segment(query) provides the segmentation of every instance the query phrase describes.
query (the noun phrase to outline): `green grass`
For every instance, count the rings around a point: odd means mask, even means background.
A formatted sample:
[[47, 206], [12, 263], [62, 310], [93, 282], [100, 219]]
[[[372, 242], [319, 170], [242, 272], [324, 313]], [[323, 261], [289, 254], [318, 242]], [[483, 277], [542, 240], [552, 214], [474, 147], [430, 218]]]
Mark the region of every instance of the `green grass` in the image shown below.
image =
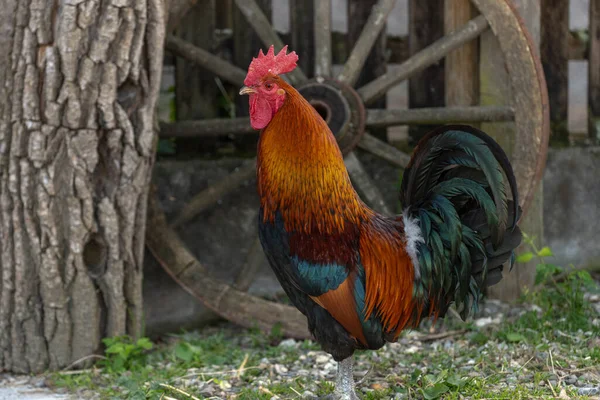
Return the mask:
[[[578, 385], [600, 386], [600, 316], [584, 298], [583, 292], [599, 292], [591, 278], [578, 272], [548, 267], [544, 260], [550, 250], [534, 249], [534, 256], [541, 257], [537, 278], [550, 281], [548, 288], [525, 296], [516, 315], [510, 307], [500, 309], [507, 316], [498, 324], [493, 323], [480, 327], [473, 321], [465, 323], [449, 317], [436, 327], [437, 331], [450, 332], [448, 337], [431, 341], [421, 339], [430, 333], [430, 324], [424, 324], [419, 331], [406, 332], [398, 342], [376, 352], [356, 352], [356, 371], [361, 374], [372, 369], [360, 387], [362, 398], [368, 400], [402, 398], [411, 399], [549, 399], [556, 398], [589, 399], [577, 394]], [[276, 328], [269, 336], [255, 330], [245, 330], [226, 323], [198, 331], [169, 336], [156, 344], [144, 339], [135, 342], [125, 337], [107, 339], [105, 357], [89, 370], [52, 373], [48, 380], [53, 386], [65, 388], [83, 398], [95, 395], [102, 399], [276, 399], [297, 399], [308, 391], [319, 397], [333, 391], [334, 364], [312, 341], [306, 341], [287, 346], [280, 346], [281, 336]]]

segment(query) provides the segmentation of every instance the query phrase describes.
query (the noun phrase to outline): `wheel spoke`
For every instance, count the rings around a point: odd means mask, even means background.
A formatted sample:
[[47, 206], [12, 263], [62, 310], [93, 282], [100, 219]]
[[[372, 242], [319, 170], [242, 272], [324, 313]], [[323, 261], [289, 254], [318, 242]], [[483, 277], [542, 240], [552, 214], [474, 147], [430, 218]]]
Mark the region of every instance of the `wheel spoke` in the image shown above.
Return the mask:
[[353, 182], [356, 186], [361, 195], [365, 200], [374, 210], [386, 215], [390, 216], [393, 214], [386, 204], [381, 193], [368, 174], [354, 152], [353, 152], [346, 155], [344, 161]]
[[462, 107], [440, 107], [426, 108], [404, 109], [371, 109], [367, 110], [366, 126], [371, 127], [383, 127], [399, 125], [424, 125], [437, 124], [467, 122], [499, 122], [514, 121], [514, 111], [511, 107], [495, 106], [466, 106]]
[[370, 103], [384, 94], [391, 88], [409, 77], [413, 74], [426, 68], [444, 57], [451, 51], [476, 38], [482, 33], [490, 27], [484, 15], [480, 15], [467, 23], [460, 29], [438, 40], [429, 46], [414, 55], [404, 62], [392, 73], [386, 73], [373, 81], [358, 89], [358, 93], [366, 104]]
[[255, 160], [250, 164], [239, 168], [217, 184], [209, 187], [195, 195], [190, 202], [189, 201], [171, 224], [173, 226], [178, 226], [190, 220], [200, 213], [207, 209], [214, 204], [220, 199], [233, 191], [246, 181], [255, 177], [256, 171], [256, 162]]
[[226, 319], [247, 328], [258, 328], [266, 332], [271, 332], [276, 325], [283, 335], [299, 339], [310, 339], [305, 317], [294, 307], [272, 302], [241, 292], [220, 280], [211, 277], [211, 273], [195, 257], [170, 226], [166, 223], [164, 213], [160, 210], [155, 197], [151, 195], [148, 206], [148, 220], [146, 232], [146, 245], [158, 262], [171, 277], [189, 293], [198, 299], [207, 307]]
[[322, 0], [315, 2], [314, 17], [314, 29], [315, 51], [315, 76], [322, 76], [331, 77], [332, 56], [331, 35], [331, 0]]
[[385, 25], [387, 17], [394, 7], [396, 0], [379, 0], [373, 9], [350, 55], [337, 79], [350, 85], [353, 86], [356, 82], [373, 45], [379, 34]]
[[214, 55], [209, 52], [194, 45], [176, 36], [169, 34], [166, 38], [165, 45], [167, 49], [173, 53], [199, 65], [220, 77], [238, 86], [242, 86], [246, 75], [245, 71]]
[[261, 265], [267, 262], [260, 241], [257, 237], [254, 241], [250, 250], [246, 261], [239, 271], [235, 279], [233, 286], [238, 290], [245, 292], [250, 288]]
[[[277, 50], [283, 48], [284, 44], [255, 0], [235, 0], [236, 4], [241, 12], [245, 17], [265, 46], [270, 47], [268, 46], [274, 45]], [[297, 84], [305, 82], [307, 78], [299, 67], [298, 67], [288, 75], [292, 84]]]
[[162, 138], [179, 137], [187, 137], [214, 136], [232, 134], [252, 134], [257, 132], [250, 126], [249, 118], [245, 117], [238, 117], [240, 118], [224, 119], [186, 120], [172, 123], [160, 123], [160, 132], [159, 136]]
[[411, 156], [386, 143], [367, 133], [365, 133], [358, 144], [358, 147], [371, 153], [399, 167], [404, 168], [408, 165]]

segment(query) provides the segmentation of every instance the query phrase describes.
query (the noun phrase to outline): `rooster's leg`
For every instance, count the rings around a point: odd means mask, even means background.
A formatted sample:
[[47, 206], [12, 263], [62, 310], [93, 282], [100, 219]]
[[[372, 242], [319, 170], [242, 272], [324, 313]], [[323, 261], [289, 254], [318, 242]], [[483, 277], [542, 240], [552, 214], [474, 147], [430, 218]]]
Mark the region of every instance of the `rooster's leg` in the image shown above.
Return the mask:
[[338, 363], [338, 372], [336, 381], [335, 394], [336, 398], [340, 400], [358, 400], [358, 397], [355, 392], [355, 384], [353, 376], [353, 360], [352, 356], [351, 356], [339, 362]]

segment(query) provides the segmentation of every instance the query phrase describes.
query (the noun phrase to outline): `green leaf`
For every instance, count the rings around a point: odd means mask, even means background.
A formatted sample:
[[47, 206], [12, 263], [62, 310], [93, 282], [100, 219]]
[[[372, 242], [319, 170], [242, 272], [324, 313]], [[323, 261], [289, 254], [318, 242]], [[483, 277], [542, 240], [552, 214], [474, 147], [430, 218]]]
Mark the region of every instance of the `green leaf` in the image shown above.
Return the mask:
[[539, 285], [545, 282], [547, 278], [548, 275], [545, 270], [539, 270], [539, 268], [536, 272], [535, 279], [535, 285]]
[[122, 343], [112, 343], [105, 351], [105, 353], [110, 354], [123, 354], [126, 352], [125, 345]]
[[543, 283], [551, 276], [561, 273], [563, 270], [563, 268], [557, 265], [548, 263], [541, 263], [536, 265], [536, 270], [535, 285]]
[[145, 337], [138, 339], [136, 343], [137, 346], [145, 350], [149, 350], [153, 348], [153, 344], [150, 340], [149, 338]]
[[534, 254], [531, 252], [525, 252], [527, 253], [523, 253], [517, 256], [516, 261], [516, 262], [520, 263], [524, 263], [528, 262], [533, 258]]
[[439, 399], [442, 395], [446, 393], [450, 390], [448, 386], [447, 386], [443, 383], [438, 383], [434, 385], [429, 387], [428, 387], [423, 390], [423, 395], [426, 400], [434, 400]]
[[588, 271], [582, 270], [581, 271], [577, 271], [577, 276], [584, 284], [589, 285], [594, 284], [595, 282]]
[[176, 357], [184, 361], [188, 362], [192, 360], [194, 355], [190, 347], [187, 343], [183, 342], [185, 343], [179, 343], [175, 348], [174, 353]]
[[125, 358], [121, 356], [117, 356], [112, 360], [112, 364], [111, 366], [114, 371], [119, 371], [125, 368], [126, 359]]
[[448, 384], [454, 387], [460, 388], [464, 386], [467, 382], [467, 380], [463, 379], [456, 375], [451, 375], [447, 377], [446, 382]]
[[542, 249], [537, 252], [537, 255], [540, 257], [546, 257], [553, 256], [553, 254], [550, 248], [546, 246], [545, 245]]
[[415, 384], [417, 384], [422, 374], [420, 370], [415, 369], [411, 374], [410, 381], [410, 383]]
[[509, 333], [507, 334], [506, 335], [506, 340], [509, 342], [520, 342], [525, 341], [525, 337], [521, 334], [517, 333]]

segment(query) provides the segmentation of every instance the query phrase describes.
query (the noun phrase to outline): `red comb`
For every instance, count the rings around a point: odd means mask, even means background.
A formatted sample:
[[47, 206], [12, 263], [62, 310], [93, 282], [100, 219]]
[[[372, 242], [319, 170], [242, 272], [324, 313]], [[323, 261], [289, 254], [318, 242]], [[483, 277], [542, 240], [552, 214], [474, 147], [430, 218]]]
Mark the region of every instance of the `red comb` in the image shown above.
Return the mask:
[[284, 46], [279, 53], [275, 56], [273, 44], [271, 45], [266, 55], [260, 49], [258, 56], [251, 61], [244, 83], [247, 86], [252, 86], [257, 84], [266, 74], [271, 73], [275, 75], [278, 75], [290, 72], [295, 69], [298, 58], [297, 54], [293, 51], [288, 54], [286, 54], [288, 46]]

